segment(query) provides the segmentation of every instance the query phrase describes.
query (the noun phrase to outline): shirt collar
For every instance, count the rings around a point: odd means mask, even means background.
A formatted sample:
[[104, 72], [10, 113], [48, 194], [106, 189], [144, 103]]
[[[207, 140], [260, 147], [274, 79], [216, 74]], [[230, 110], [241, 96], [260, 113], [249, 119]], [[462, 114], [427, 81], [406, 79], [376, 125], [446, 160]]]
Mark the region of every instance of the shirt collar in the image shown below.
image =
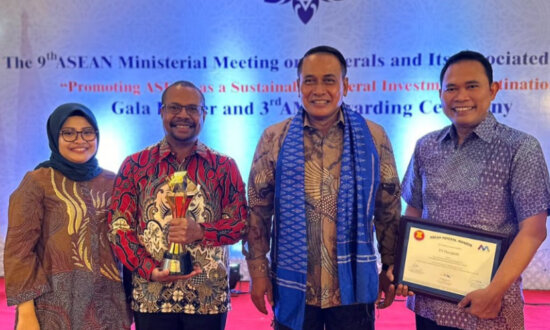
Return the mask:
[[[303, 125], [305, 127], [314, 128], [310, 122], [305, 109], [303, 110], [304, 114], [304, 118]], [[335, 125], [339, 123], [345, 124], [344, 123], [344, 116], [341, 108], [340, 106], [337, 122], [336, 120]], [[344, 106], [344, 104], [341, 105]]]
[[[211, 158], [211, 157], [207, 156], [209, 155], [209, 150], [207, 146], [201, 142], [197, 140], [197, 141], [192, 149], [191, 154], [195, 154], [201, 157], [210, 162]], [[159, 147], [159, 152], [160, 158], [161, 160], [166, 158], [172, 154], [171, 148], [166, 139], [167, 138], [163, 138], [160, 142]]]
[[488, 111], [487, 117], [475, 128], [473, 132], [479, 137], [485, 141], [490, 143], [497, 134], [495, 130], [495, 126], [497, 125], [497, 122], [494, 116], [491, 111]]
[[[496, 135], [495, 129], [497, 122], [492, 112], [488, 111], [486, 118], [479, 124], [474, 128], [473, 133], [481, 139], [487, 142], [491, 142]], [[455, 142], [458, 138], [454, 125], [449, 125], [442, 130], [437, 139], [439, 142], [443, 142], [444, 140], [451, 139]]]

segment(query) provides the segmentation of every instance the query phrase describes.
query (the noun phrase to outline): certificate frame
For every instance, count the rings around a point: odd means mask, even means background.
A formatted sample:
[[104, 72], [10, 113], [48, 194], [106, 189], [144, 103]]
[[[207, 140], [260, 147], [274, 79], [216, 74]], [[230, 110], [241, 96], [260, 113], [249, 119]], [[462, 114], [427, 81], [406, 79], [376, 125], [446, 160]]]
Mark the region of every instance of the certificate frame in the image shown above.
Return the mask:
[[[489, 284], [496, 272], [507, 250], [509, 243], [509, 236], [502, 234], [454, 225], [440, 223], [410, 216], [402, 216], [400, 221], [399, 232], [394, 271], [395, 283], [407, 285], [410, 291], [427, 295], [452, 302], [459, 302], [467, 293], [476, 289], [470, 289], [468, 285], [450, 288], [450, 282], [454, 278], [461, 278], [462, 282], [469, 282], [482, 288]], [[454, 253], [454, 249], [460, 250], [462, 244], [470, 255], [474, 249], [471, 244], [479, 244], [477, 251], [483, 254], [483, 259], [492, 261], [492, 268], [489, 262], [475, 264], [478, 262], [477, 258], [466, 258], [460, 253]], [[439, 251], [427, 252], [429, 254], [433, 252], [434, 256], [426, 257], [426, 249], [421, 250], [422, 244], [415, 241], [422, 241], [425, 237], [424, 233], [429, 233], [428, 241], [432, 239], [432, 245], [442, 243], [449, 248], [435, 249]], [[462, 272], [461, 265], [467, 265], [466, 269], [481, 269], [481, 281], [477, 279], [478, 274], [473, 275], [467, 271]], [[422, 273], [422, 264], [431, 270], [435, 270], [435, 274], [426, 274], [420, 275], [412, 273]], [[441, 252], [453, 254], [451, 261], [446, 254], [442, 257], [437, 254]], [[458, 245], [457, 247], [451, 246], [447, 243]], [[438, 238], [442, 242], [435, 242]], [[423, 257], [417, 257], [420, 253]], [[433, 264], [429, 263], [433, 260]]]

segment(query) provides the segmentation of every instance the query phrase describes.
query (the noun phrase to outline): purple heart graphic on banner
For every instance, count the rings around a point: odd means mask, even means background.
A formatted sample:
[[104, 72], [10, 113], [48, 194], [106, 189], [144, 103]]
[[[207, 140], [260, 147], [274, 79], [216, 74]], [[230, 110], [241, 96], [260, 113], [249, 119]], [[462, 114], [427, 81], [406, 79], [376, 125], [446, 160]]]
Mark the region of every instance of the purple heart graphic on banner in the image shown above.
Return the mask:
[[293, 0], [293, 7], [301, 20], [305, 24], [307, 24], [312, 17], [318, 7], [319, 4], [319, 0]]

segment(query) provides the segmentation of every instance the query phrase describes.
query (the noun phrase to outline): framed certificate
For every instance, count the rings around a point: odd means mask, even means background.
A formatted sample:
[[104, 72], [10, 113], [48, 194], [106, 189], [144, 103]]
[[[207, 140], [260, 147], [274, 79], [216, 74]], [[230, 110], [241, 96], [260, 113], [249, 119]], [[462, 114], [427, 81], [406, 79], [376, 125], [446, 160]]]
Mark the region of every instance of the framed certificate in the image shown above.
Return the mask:
[[394, 272], [397, 283], [407, 285], [412, 292], [430, 295], [453, 302], [458, 302], [469, 292], [486, 287], [492, 279], [504, 255], [508, 245], [508, 236], [506, 235], [457, 226], [438, 223], [418, 218], [403, 216], [400, 223], [399, 236]]

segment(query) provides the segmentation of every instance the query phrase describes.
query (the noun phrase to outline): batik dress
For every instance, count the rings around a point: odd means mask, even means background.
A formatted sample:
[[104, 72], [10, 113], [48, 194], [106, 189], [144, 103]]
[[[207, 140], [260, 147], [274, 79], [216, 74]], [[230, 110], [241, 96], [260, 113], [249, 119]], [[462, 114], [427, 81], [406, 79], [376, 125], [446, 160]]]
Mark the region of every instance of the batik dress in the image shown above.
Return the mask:
[[121, 282], [119, 268], [113, 256], [107, 237], [107, 208], [110, 203], [114, 174], [106, 171], [89, 181], [77, 182], [71, 180], [53, 168], [41, 168], [26, 174], [20, 185], [10, 197], [9, 218], [4, 260], [6, 291], [8, 305], [15, 305], [33, 299], [37, 317], [42, 329], [129, 329], [131, 321]]

